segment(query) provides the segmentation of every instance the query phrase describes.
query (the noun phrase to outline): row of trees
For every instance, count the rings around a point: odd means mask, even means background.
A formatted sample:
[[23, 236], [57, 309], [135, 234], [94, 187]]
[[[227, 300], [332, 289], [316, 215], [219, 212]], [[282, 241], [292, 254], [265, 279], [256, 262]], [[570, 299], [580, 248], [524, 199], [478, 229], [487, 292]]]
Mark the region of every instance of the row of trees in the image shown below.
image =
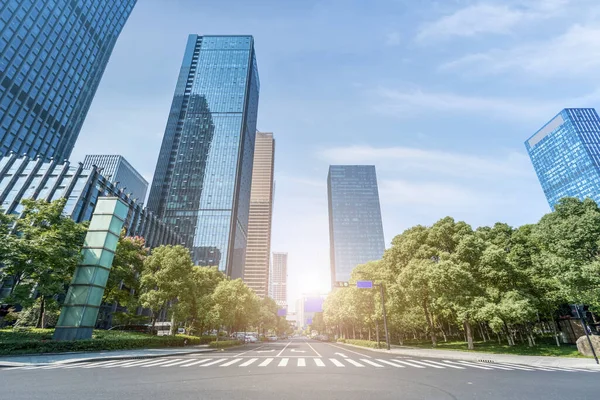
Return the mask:
[[[219, 330], [223, 327], [230, 331], [244, 330], [251, 327], [265, 332], [270, 330], [282, 332], [287, 330], [287, 321], [277, 315], [277, 305], [271, 298], [261, 299], [240, 280], [230, 280], [215, 268], [194, 266], [188, 250], [181, 246], [161, 246], [150, 252], [142, 237], [126, 237], [123, 232], [119, 240], [103, 298], [103, 303], [121, 306], [115, 316], [117, 324], [141, 323], [148, 319], [139, 313], [144, 308], [151, 311], [153, 324], [160, 315], [170, 314], [173, 330], [183, 324], [190, 333], [200, 334], [208, 330]], [[51, 326], [56, 323], [61, 305], [78, 262], [88, 225], [76, 223], [62, 214], [66, 200], [61, 199], [50, 203], [44, 201], [24, 200], [21, 218], [0, 213], [0, 286], [3, 304], [14, 305], [3, 319], [7, 322], [14, 322], [18, 325], [42, 327]]]
[[[402, 343], [406, 339], [415, 339], [427, 336], [435, 346], [439, 338], [464, 337], [472, 350], [475, 333], [482, 340], [504, 340], [511, 346], [519, 339], [533, 345], [539, 333], [556, 332], [556, 319], [568, 313], [568, 303], [587, 304], [595, 323], [600, 307], [600, 210], [594, 201], [565, 198], [557, 205], [554, 212], [547, 214], [536, 224], [513, 228], [504, 223], [473, 229], [468, 224], [446, 217], [429, 227], [415, 226], [396, 236], [381, 260], [359, 266], [352, 272], [351, 283], [360, 280], [371, 280], [385, 285], [388, 322], [392, 338]], [[321, 328], [346, 337], [371, 338], [372, 332], [376, 334], [382, 320], [380, 295], [376, 291], [352, 288], [334, 290], [325, 302]]]

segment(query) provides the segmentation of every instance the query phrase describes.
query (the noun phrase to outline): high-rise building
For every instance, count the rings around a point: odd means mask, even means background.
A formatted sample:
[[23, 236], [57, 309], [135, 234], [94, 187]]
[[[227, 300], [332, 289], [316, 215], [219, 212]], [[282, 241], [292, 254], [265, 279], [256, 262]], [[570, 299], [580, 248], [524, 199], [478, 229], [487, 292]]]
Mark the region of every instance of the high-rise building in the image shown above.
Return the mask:
[[358, 265], [380, 259], [385, 251], [385, 246], [375, 166], [365, 165], [333, 165], [329, 167], [328, 182], [328, 192], [331, 274], [332, 284], [336, 281], [348, 281], [352, 270]]
[[25, 154], [31, 157], [55, 158], [61, 161], [69, 158], [116, 41], [137, 0], [100, 1], [96, 0], [34, 0], [20, 1], [0, 1], [0, 157], [12, 151], [20, 155]]
[[145, 201], [148, 183], [138, 171], [123, 157], [119, 155], [86, 155], [83, 162], [83, 168], [90, 169], [94, 166], [101, 168], [102, 175], [108, 180], [116, 183], [118, 187], [135, 199], [141, 204]]
[[273, 252], [271, 282], [271, 297], [277, 302], [279, 306], [283, 306], [287, 304], [287, 264], [288, 254], [283, 252]]
[[563, 110], [526, 141], [525, 145], [551, 209], [564, 197], [576, 197], [583, 200], [586, 196], [600, 203], [600, 118], [594, 108], [571, 108]]
[[148, 200], [148, 208], [180, 231], [196, 265], [215, 266], [233, 278], [242, 278], [245, 261], [252, 172], [259, 94], [259, 80], [252, 36], [206, 36], [190, 35], [187, 44]]
[[243, 281], [261, 297], [268, 297], [272, 214], [273, 204], [273, 182], [275, 142], [272, 133], [257, 132], [256, 136], [252, 177], [246, 258]]

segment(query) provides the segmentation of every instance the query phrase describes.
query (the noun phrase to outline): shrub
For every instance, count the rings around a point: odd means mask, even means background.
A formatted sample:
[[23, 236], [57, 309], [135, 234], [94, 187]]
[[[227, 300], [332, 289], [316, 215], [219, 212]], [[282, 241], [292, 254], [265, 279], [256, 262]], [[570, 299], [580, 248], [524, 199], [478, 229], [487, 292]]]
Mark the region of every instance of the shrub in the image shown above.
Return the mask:
[[355, 339], [342, 339], [337, 341], [339, 342], [343, 340], [342, 344], [343, 343], [345, 343], [353, 345], [371, 348], [377, 349], [378, 348], [385, 348], [385, 343], [381, 342], [379, 346], [377, 342], [375, 341], [361, 340]]
[[238, 340], [229, 340], [225, 341], [214, 341], [209, 343], [209, 347], [214, 348], [224, 348], [236, 346], [243, 344], [243, 342]]

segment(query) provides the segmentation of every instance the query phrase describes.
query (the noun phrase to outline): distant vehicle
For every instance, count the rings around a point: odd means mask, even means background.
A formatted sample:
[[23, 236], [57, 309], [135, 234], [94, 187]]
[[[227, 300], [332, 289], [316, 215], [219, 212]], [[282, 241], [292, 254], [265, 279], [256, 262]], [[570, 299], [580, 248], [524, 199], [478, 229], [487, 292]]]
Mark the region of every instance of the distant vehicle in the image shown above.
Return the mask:
[[247, 343], [254, 343], [258, 342], [258, 340], [257, 338], [253, 336], [247, 335], [244, 340]]
[[278, 339], [278, 337], [276, 336], [270, 336], [266, 339], [268, 339], [268, 341], [277, 341]]

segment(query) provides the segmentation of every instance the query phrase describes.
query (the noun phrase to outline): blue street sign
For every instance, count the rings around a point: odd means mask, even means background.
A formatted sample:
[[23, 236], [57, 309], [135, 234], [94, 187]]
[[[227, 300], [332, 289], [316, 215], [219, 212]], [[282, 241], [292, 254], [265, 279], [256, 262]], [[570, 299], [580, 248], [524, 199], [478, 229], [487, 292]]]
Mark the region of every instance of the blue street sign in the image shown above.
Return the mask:
[[371, 281], [357, 281], [356, 283], [356, 287], [359, 288], [366, 288], [370, 289], [373, 288], [373, 282]]

